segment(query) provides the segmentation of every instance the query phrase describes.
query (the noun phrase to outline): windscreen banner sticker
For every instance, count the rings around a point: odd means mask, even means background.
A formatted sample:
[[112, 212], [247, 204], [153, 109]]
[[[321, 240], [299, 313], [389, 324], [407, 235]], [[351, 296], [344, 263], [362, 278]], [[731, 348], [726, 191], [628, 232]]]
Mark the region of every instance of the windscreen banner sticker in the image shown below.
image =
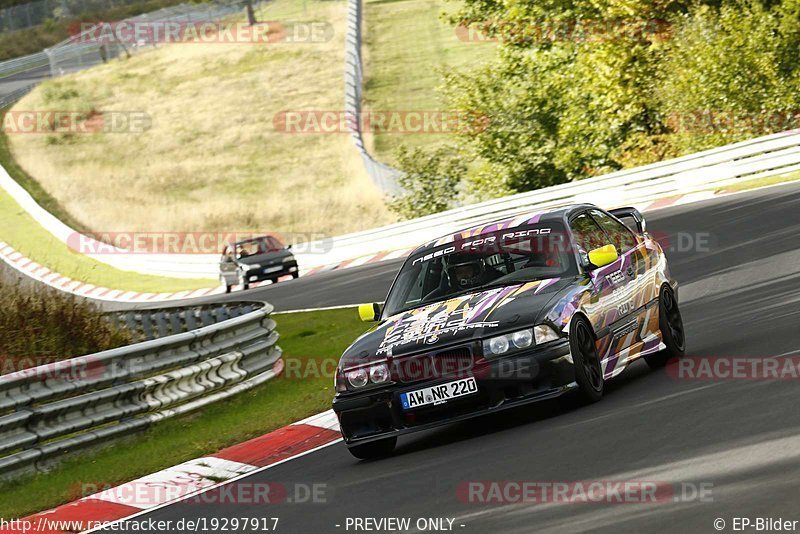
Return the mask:
[[[454, 240], [454, 244], [445, 248], [425, 254], [413, 260], [412, 265], [457, 252], [474, 251], [478, 252], [498, 249], [512, 251], [518, 248], [521, 242], [527, 238], [539, 237], [546, 238], [558, 235], [552, 233], [552, 228], [536, 228], [492, 234], [478, 234], [473, 238], [465, 238], [459, 234]], [[520, 249], [524, 252], [530, 252], [530, 247]], [[557, 236], [563, 241], [564, 236]], [[558, 239], [552, 242], [557, 243]]]

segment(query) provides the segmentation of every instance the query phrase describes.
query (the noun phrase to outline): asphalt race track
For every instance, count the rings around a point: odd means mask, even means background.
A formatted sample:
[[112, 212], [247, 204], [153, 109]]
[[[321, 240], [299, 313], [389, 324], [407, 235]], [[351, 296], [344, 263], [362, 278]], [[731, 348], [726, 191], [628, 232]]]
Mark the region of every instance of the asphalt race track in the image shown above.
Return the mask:
[[[402, 263], [402, 259], [313, 275], [242, 291], [235, 290], [231, 293], [207, 297], [168, 302], [170, 306], [187, 306], [220, 302], [267, 301], [274, 305], [277, 311], [286, 311], [354, 304], [355, 305], [365, 302], [384, 300], [389, 287]], [[102, 303], [103, 307], [110, 310], [119, 309], [144, 309], [164, 306], [164, 304], [143, 304], [133, 305], [125, 303]]]
[[17, 73], [0, 79], [0, 102], [6, 94], [7, 96], [15, 91], [39, 82], [50, 77], [50, 65], [40, 67]]
[[[322, 534], [346, 532], [347, 518], [376, 517], [441, 518], [454, 519], [455, 532], [651, 532], [658, 531], [715, 532], [714, 519], [721, 518], [730, 532], [734, 517], [800, 519], [796, 500], [800, 486], [800, 419], [797, 384], [790, 380], [705, 380], [673, 378], [665, 371], [651, 371], [640, 361], [607, 386], [606, 397], [597, 404], [582, 407], [574, 403], [548, 402], [400, 439], [395, 455], [382, 461], [357, 462], [340, 442], [241, 480], [238, 484], [281, 483], [291, 490], [296, 485], [324, 484], [325, 502], [263, 505], [181, 503], [149, 512], [135, 519], [279, 517], [277, 532]], [[761, 357], [798, 354], [800, 307], [800, 186], [792, 184], [656, 212], [648, 216], [649, 230], [687, 248], [668, 253], [674, 274], [681, 283], [680, 295], [690, 356]], [[657, 481], [674, 489], [674, 496], [654, 504], [488, 504], [463, 502], [456, 491], [464, 481], [598, 481]], [[248, 292], [248, 296], [273, 301], [284, 309], [382, 300], [397, 264], [387, 264], [341, 271]], [[701, 488], [706, 492], [702, 500], [694, 494]], [[690, 246], [689, 240], [699, 238], [700, 246]]]

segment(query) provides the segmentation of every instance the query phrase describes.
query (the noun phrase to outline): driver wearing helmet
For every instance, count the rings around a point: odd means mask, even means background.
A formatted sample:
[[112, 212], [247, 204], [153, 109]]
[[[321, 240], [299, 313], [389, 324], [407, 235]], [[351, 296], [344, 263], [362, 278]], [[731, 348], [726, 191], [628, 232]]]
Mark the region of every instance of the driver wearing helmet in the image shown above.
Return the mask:
[[484, 257], [476, 254], [462, 253], [453, 254], [447, 258], [447, 273], [451, 287], [455, 289], [468, 289], [486, 284], [501, 275], [502, 273], [487, 265]]

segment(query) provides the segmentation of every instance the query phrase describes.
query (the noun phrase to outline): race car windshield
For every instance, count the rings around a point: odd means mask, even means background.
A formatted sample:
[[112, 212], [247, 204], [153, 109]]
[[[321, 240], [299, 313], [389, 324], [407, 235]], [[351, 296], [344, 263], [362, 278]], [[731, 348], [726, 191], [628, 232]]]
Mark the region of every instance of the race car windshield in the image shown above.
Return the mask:
[[563, 224], [549, 223], [516, 227], [465, 239], [460, 239], [420, 252], [406, 261], [387, 299], [384, 312], [385, 317], [416, 307], [478, 290], [482, 288], [559, 277], [576, 273], [577, 267]]
[[259, 238], [236, 243], [237, 258], [244, 258], [277, 251], [282, 249], [281, 243], [275, 238], [271, 236], [267, 236]]

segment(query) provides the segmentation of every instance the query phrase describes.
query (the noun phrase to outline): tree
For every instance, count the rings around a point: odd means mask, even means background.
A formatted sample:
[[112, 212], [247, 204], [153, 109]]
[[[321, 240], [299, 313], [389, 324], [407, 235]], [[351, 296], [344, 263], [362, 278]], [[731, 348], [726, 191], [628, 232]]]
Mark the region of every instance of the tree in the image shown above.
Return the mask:
[[440, 212], [454, 206], [458, 198], [457, 187], [465, 170], [465, 166], [451, 150], [441, 148], [433, 152], [426, 152], [418, 147], [410, 151], [403, 145], [396, 152], [397, 167], [404, 173], [398, 181], [404, 192], [389, 201], [390, 209], [404, 218], [413, 218]]

